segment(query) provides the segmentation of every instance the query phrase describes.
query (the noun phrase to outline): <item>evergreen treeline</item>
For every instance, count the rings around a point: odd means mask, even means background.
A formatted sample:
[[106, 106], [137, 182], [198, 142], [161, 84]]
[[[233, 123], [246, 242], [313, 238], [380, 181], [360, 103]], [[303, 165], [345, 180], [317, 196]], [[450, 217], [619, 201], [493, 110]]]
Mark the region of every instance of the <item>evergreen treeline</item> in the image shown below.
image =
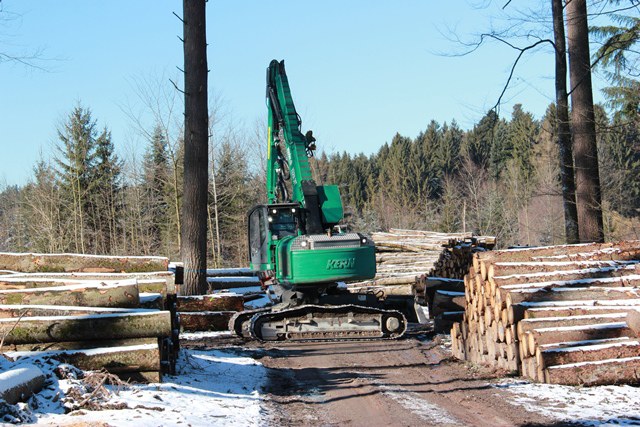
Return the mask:
[[[414, 138], [397, 134], [372, 155], [346, 153], [322, 154], [313, 162], [317, 182], [338, 184], [348, 213], [347, 224], [358, 231], [369, 232], [393, 227], [426, 229], [447, 232], [467, 230], [482, 235], [496, 235], [501, 246], [564, 243], [563, 216], [553, 104], [539, 121], [517, 104], [507, 120], [490, 111], [471, 129], [463, 131], [455, 121], [442, 124], [432, 121]], [[42, 160], [35, 165], [32, 180], [22, 187], [10, 186], [0, 191], [0, 251], [71, 252], [106, 254], [154, 254], [179, 258], [180, 214], [182, 207], [182, 141], [172, 141], [159, 123], [151, 132], [142, 158], [125, 161], [116, 154], [109, 129], [99, 128], [88, 107], [76, 106], [59, 129], [54, 159], [49, 162]], [[264, 201], [264, 179], [261, 167], [251, 167], [260, 162], [262, 142], [233, 130], [212, 137], [208, 212], [209, 256], [213, 266], [246, 265], [245, 213], [251, 206]], [[620, 112], [609, 118], [603, 108], [597, 108], [598, 137], [607, 239], [634, 238], [640, 200], [640, 120], [637, 115]]]

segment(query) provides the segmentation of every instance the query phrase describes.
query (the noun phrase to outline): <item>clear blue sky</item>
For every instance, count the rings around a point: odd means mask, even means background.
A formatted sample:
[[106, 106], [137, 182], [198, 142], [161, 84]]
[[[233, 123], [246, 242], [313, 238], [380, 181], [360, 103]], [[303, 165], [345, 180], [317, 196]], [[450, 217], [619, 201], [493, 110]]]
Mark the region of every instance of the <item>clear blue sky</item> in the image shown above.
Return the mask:
[[[210, 79], [210, 89], [233, 122], [248, 128], [265, 115], [264, 93], [265, 69], [271, 59], [285, 59], [293, 95], [305, 129], [313, 129], [320, 146], [330, 150], [373, 153], [397, 132], [413, 138], [433, 119], [441, 123], [454, 119], [465, 129], [473, 125], [496, 102], [516, 53], [496, 44], [464, 57], [443, 56], [462, 49], [442, 34], [453, 28], [464, 39], [488, 29], [502, 3], [485, 8], [473, 7], [487, 1], [367, 0], [328, 0], [324, 2], [244, 0], [210, 0], [207, 7]], [[15, 22], [0, 22], [0, 52], [17, 54], [43, 48], [43, 57], [52, 59], [39, 62], [46, 72], [0, 61], [0, 186], [26, 183], [41, 152], [49, 157], [56, 140], [56, 129], [78, 101], [90, 108], [100, 127], [107, 126], [119, 151], [129, 144], [143, 145], [120, 107], [133, 97], [131, 81], [151, 75], [176, 75], [176, 66], [182, 66], [181, 23], [171, 12], [181, 13], [181, 1], [3, 0], [4, 10], [21, 15]], [[521, 62], [513, 88], [507, 95], [501, 114], [508, 116], [515, 101], [539, 118], [553, 98], [553, 57], [541, 52]]]

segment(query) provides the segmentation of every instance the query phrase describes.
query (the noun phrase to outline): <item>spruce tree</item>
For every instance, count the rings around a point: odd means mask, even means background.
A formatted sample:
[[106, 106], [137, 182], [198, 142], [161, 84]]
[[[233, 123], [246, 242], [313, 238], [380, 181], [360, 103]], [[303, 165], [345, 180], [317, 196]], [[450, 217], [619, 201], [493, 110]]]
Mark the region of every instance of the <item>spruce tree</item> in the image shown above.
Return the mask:
[[59, 146], [56, 161], [58, 168], [58, 180], [64, 199], [61, 208], [64, 217], [68, 219], [71, 245], [69, 249], [81, 253], [86, 253], [89, 248], [88, 233], [91, 192], [94, 188], [92, 171], [96, 161], [96, 122], [92, 118], [90, 110], [79, 105], [72, 110], [66, 121], [58, 131]]

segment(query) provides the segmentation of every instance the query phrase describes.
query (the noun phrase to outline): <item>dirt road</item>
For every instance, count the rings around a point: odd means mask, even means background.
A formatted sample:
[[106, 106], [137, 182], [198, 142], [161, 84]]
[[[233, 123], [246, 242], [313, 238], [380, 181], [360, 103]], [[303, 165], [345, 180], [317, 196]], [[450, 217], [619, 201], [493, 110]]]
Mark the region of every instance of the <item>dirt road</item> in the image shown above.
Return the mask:
[[498, 376], [450, 359], [448, 350], [442, 345], [442, 338], [415, 333], [400, 341], [340, 343], [317, 343], [268, 345], [258, 352], [263, 355], [260, 361], [271, 370], [266, 391], [273, 425], [291, 426], [306, 425], [333, 426], [493, 426], [541, 425], [554, 423], [508, 403], [500, 391], [490, 385]]

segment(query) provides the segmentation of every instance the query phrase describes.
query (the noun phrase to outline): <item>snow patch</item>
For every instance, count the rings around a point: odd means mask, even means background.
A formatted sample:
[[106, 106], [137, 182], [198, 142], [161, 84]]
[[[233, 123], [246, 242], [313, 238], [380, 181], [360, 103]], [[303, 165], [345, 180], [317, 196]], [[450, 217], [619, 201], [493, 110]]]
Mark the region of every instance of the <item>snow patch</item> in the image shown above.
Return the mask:
[[392, 399], [409, 411], [417, 415], [421, 418], [428, 422], [428, 425], [455, 425], [460, 426], [464, 425], [457, 420], [443, 408], [434, 404], [428, 402], [418, 394], [404, 390], [401, 392], [396, 391], [391, 387], [384, 384], [379, 387], [384, 395]]
[[511, 394], [510, 403], [523, 408], [531, 412], [563, 422], [571, 422], [579, 425], [592, 426], [603, 426], [607, 425], [628, 426], [640, 424], [640, 388], [629, 386], [615, 386], [579, 387], [531, 383], [510, 379], [506, 379], [495, 386]]
[[[108, 385], [113, 394], [106, 403], [113, 406], [126, 405], [125, 409], [94, 411], [84, 409], [66, 414], [61, 399], [70, 387], [70, 380], [58, 380], [52, 372], [55, 366], [40, 359], [33, 359], [40, 365], [45, 365], [51, 378], [48, 386], [34, 397], [35, 401], [26, 406], [27, 415], [36, 417], [38, 425], [61, 425], [86, 423], [90, 425], [107, 422], [111, 426], [132, 426], [140, 427], [153, 426], [259, 426], [268, 424], [262, 407], [261, 391], [267, 380], [267, 369], [253, 359], [240, 354], [238, 350], [212, 350], [202, 351], [182, 349], [177, 365], [178, 376], [164, 376], [164, 382], [144, 385], [134, 385], [118, 390]], [[8, 362], [0, 358], [0, 370], [8, 369]]]

